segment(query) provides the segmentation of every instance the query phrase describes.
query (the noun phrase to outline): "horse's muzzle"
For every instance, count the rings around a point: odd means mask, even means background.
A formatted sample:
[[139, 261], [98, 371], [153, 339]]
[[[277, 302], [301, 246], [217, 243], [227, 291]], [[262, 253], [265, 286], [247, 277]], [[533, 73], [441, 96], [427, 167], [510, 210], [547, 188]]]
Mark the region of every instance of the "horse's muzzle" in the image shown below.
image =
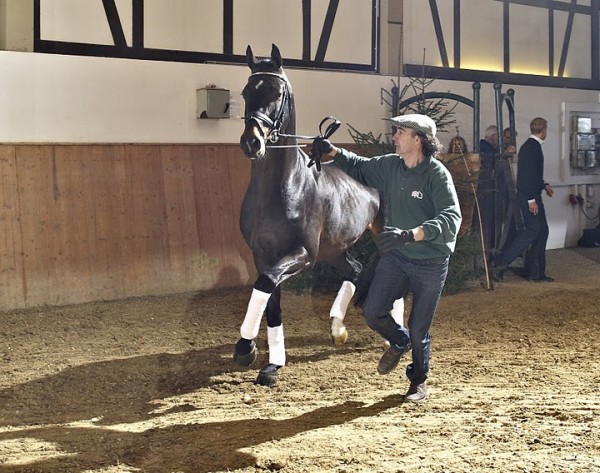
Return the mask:
[[240, 147], [246, 156], [252, 159], [265, 157], [265, 140], [260, 127], [255, 124], [247, 123], [244, 132], [240, 138]]

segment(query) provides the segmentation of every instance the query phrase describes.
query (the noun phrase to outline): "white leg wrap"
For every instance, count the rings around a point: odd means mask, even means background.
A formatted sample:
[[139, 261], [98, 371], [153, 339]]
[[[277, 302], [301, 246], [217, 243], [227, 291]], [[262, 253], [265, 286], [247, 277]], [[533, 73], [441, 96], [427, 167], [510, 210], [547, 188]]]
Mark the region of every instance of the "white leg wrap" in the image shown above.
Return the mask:
[[250, 340], [254, 340], [257, 336], [259, 331], [261, 320], [271, 294], [260, 291], [254, 288], [250, 299], [245, 317], [240, 330], [241, 337]]
[[267, 327], [267, 333], [269, 352], [269, 363], [281, 366], [285, 366], [286, 360], [283, 325], [276, 327]]
[[338, 318], [341, 320], [343, 320], [346, 314], [347, 309], [351, 299], [356, 289], [355, 285], [349, 281], [344, 281], [338, 293], [330, 310], [330, 318]]
[[404, 327], [404, 299], [400, 298], [395, 301], [392, 309], [390, 312], [390, 314], [395, 321], [400, 327]]

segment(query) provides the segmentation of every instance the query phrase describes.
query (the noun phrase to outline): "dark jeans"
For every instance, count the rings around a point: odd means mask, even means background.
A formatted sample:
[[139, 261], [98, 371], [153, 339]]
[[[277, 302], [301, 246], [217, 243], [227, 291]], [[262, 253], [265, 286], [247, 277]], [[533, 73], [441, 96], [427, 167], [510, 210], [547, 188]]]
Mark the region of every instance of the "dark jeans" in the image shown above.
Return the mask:
[[[412, 362], [408, 367], [406, 373], [411, 383], [420, 383], [426, 381], [429, 369], [430, 347], [430, 329], [448, 271], [448, 257], [425, 260], [408, 259], [396, 249], [382, 255], [378, 265], [364, 305], [363, 312], [368, 326], [377, 332], [397, 348], [404, 349], [410, 341], [412, 348]], [[399, 326], [389, 314], [396, 299], [406, 296], [410, 289], [413, 295], [412, 308], [408, 322], [408, 329]]]
[[545, 252], [549, 231], [544, 207], [541, 196], [536, 197], [536, 202], [538, 206], [538, 213], [535, 215], [529, 211], [529, 205], [526, 198], [517, 193], [517, 200], [524, 219], [525, 229], [518, 234], [508, 247], [503, 250], [498, 265], [507, 266], [511, 263], [519, 256], [529, 249], [525, 258], [525, 275], [531, 279], [539, 279], [545, 276], [546, 261]]

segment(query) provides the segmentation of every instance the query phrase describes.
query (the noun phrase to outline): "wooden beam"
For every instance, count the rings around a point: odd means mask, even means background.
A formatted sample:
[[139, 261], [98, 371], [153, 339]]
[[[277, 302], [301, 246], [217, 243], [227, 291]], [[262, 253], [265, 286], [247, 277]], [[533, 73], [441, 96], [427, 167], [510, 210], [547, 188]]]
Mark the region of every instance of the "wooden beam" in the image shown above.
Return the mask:
[[461, 4], [460, 0], [454, 0], [454, 10], [453, 14], [454, 26], [454, 68], [460, 68], [461, 58], [461, 21], [460, 8]]
[[223, 0], [223, 54], [233, 54], [233, 0]]
[[118, 48], [127, 48], [127, 45], [122, 25], [120, 19], [118, 11], [115, 0], [103, 0], [103, 4], [108, 23], [110, 28], [113, 39], [114, 45]]
[[302, 23], [303, 27], [302, 38], [303, 43], [302, 46], [302, 59], [307, 61], [311, 59], [311, 12], [312, 0], [302, 0]]
[[[559, 66], [558, 74], [559, 78], [564, 76], [564, 71], [566, 64], [567, 55], [571, 37], [575, 12], [574, 9], [569, 11], [563, 44]], [[571, 5], [574, 6], [577, 4], [577, 0], [571, 0]]]
[[315, 58], [315, 62], [319, 63], [324, 61], [329, 41], [335, 18], [339, 4], [339, 0], [330, 0], [324, 23], [318, 47]]
[[132, 0], [132, 43], [133, 47], [139, 48], [143, 48], [144, 44], [144, 0]]
[[430, 10], [431, 8], [432, 17], [440, 54], [443, 66], [444, 67], [449, 67], [448, 55], [447, 52], [443, 35], [439, 13], [436, 0], [429, 0]]

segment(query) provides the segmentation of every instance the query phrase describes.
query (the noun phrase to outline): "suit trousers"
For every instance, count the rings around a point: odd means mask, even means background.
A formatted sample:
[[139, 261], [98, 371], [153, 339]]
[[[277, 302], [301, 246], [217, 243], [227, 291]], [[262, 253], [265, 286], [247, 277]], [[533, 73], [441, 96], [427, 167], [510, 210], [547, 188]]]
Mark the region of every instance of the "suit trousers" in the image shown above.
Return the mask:
[[535, 215], [530, 212], [527, 198], [520, 194], [517, 194], [517, 200], [524, 219], [525, 229], [518, 234], [508, 247], [503, 250], [499, 261], [499, 265], [504, 266], [510, 265], [515, 259], [526, 251], [524, 267], [525, 271], [525, 276], [531, 279], [540, 279], [545, 276], [546, 262], [545, 251], [549, 233], [549, 229], [544, 206], [540, 195], [535, 198], [538, 208], [538, 213]]

